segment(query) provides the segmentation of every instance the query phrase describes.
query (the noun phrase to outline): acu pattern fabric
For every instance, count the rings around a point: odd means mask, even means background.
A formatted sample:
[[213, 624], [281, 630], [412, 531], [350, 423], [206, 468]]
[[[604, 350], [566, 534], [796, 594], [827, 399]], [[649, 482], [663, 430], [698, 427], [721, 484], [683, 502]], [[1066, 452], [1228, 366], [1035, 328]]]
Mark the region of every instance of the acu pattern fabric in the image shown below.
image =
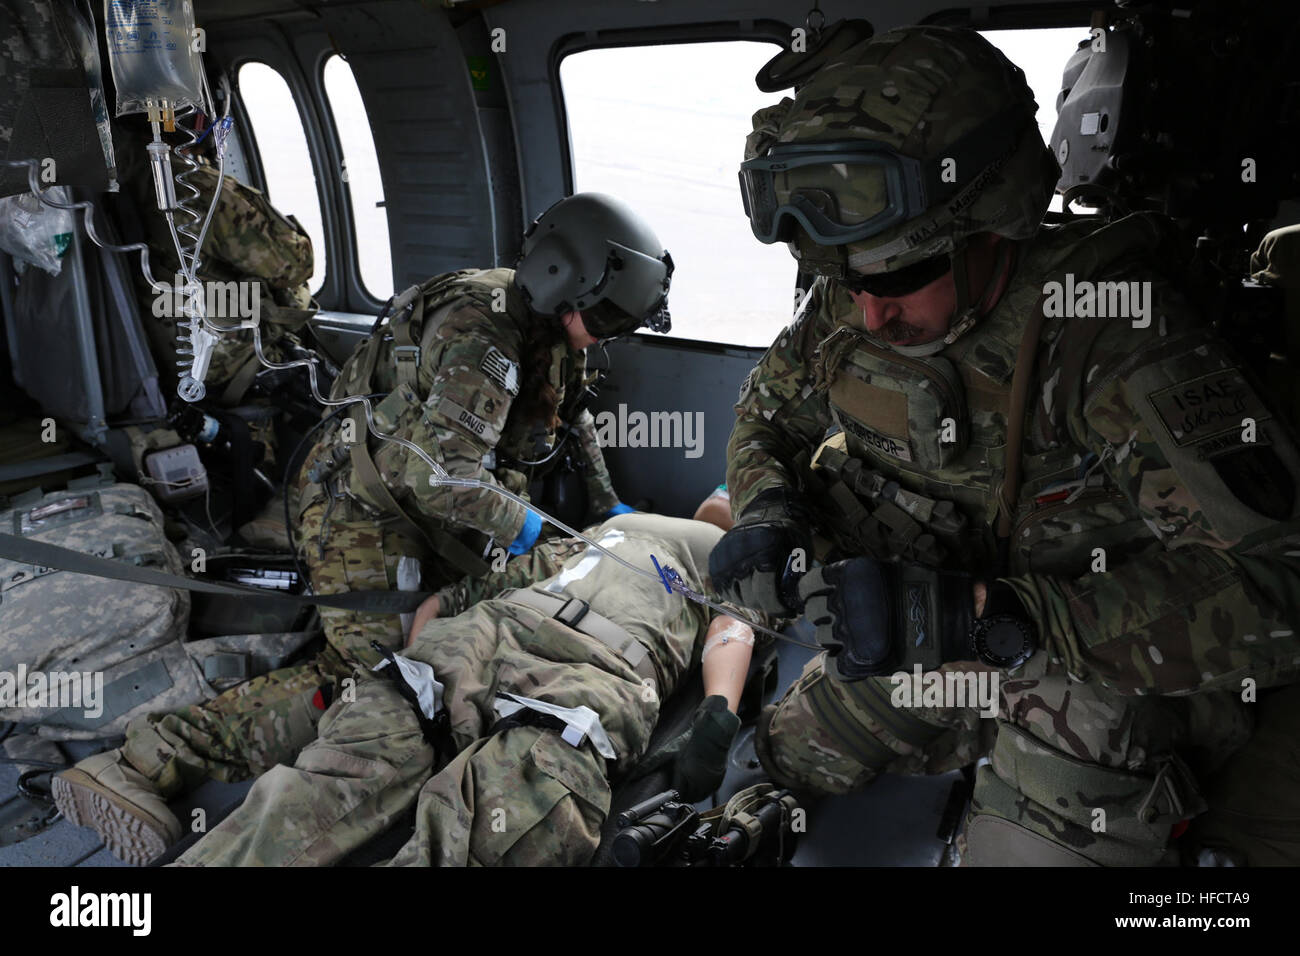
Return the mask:
[[[601, 824], [610, 807], [610, 778], [631, 769], [647, 748], [660, 706], [698, 656], [711, 613], [593, 551], [572, 553], [560, 572], [534, 589], [581, 600], [635, 637], [649, 652], [655, 676], [652, 686], [606, 645], [531, 608], [500, 598], [483, 601], [456, 617], [430, 620], [405, 655], [431, 666], [443, 692], [455, 757], [435, 768], [433, 748], [424, 740], [413, 708], [387, 678], [360, 675], [355, 702], [337, 702], [321, 722], [319, 739], [301, 753], [294, 767], [276, 767], [257, 782], [243, 805], [178, 860], [181, 865], [327, 865], [381, 833], [417, 799], [416, 833], [391, 862], [396, 865], [585, 864], [598, 846]], [[649, 566], [651, 554], [677, 568], [688, 581], [704, 583], [708, 554], [722, 533], [708, 523], [630, 513], [610, 519], [593, 532], [595, 539], [636, 565]], [[556, 730], [526, 724], [493, 731], [497, 718], [493, 703], [499, 693], [511, 693], [564, 707], [587, 706], [596, 712], [617, 756], [606, 763], [589, 740], [574, 748]]]
[[[837, 286], [823, 292], [811, 310], [782, 334], [743, 385], [728, 451], [728, 483], [736, 514], [768, 487], [800, 488], [820, 512], [828, 560], [859, 553], [921, 560], [899, 544], [927, 540], [943, 565], [979, 574], [999, 565], [993, 531], [1004, 470], [1009, 386], [1020, 339], [1048, 279], [1150, 280], [1150, 326], [1136, 329], [1128, 318], [1048, 318], [1042, 327], [1022, 453], [1024, 476], [1014, 509], [1007, 581], [1040, 630], [1041, 651], [1004, 681], [997, 725], [970, 710], [893, 708], [887, 677], [842, 684], [822, 654], [763, 722], [756, 745], [766, 768], [780, 784], [833, 793], [855, 790], [880, 772], [942, 772], [989, 752], [993, 763], [979, 770], [971, 822], [995, 843], [1008, 825], [1058, 863], [1169, 863], [1171, 830], [1206, 807], [1197, 786], [1251, 735], [1254, 706], [1241, 700], [1244, 677], [1267, 689], [1292, 683], [1300, 666], [1296, 613], [1300, 605], [1300, 547], [1294, 486], [1299, 470], [1293, 440], [1157, 266], [1164, 255], [1157, 221], [1138, 215], [1102, 228], [1087, 223], [1045, 228], [1021, 247], [1010, 285], [991, 313], [939, 355], [960, 378], [965, 422], [955, 448], [939, 443], [940, 378], [936, 361], [896, 360], [864, 334], [860, 312]], [[812, 451], [836, 425], [843, 429], [834, 469], [810, 469]], [[888, 478], [892, 512], [867, 496], [844, 497], [844, 486], [872, 487], [867, 473]], [[1257, 444], [1239, 442], [1243, 413], [1258, 420]], [[1107, 811], [1106, 833], [1091, 828], [1097, 808]], [[930, 506], [950, 500], [964, 523]], [[1212, 415], [1180, 415], [1193, 402]], [[996, 862], [971, 847], [970, 862]], [[1043, 862], [1033, 855], [996, 861]]]

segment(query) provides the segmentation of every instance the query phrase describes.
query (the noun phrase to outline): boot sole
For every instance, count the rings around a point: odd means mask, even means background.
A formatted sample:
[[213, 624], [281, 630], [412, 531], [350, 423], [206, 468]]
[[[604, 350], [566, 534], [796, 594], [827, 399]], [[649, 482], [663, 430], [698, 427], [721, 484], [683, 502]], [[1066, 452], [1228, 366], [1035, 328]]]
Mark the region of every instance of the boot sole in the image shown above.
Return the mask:
[[93, 828], [103, 840], [105, 845], [116, 858], [129, 864], [143, 866], [162, 854], [170, 844], [166, 828], [142, 813], [139, 808], [98, 784], [92, 776], [73, 768], [51, 778], [52, 795], [58, 808], [71, 824]]

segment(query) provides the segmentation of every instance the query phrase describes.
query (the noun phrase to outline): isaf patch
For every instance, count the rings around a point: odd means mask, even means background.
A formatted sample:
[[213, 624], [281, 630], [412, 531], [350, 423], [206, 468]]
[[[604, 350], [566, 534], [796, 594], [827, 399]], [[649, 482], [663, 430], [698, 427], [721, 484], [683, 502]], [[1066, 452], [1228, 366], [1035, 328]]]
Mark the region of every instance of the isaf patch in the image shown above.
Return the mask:
[[511, 396], [517, 395], [519, 390], [519, 368], [518, 364], [508, 359], [500, 350], [494, 346], [489, 348], [480, 366], [480, 370]]
[[1240, 446], [1240, 441], [1225, 440], [1232, 433], [1240, 433], [1245, 417], [1260, 422], [1271, 419], [1271, 413], [1237, 368], [1229, 368], [1200, 376], [1151, 393], [1146, 397], [1177, 446], [1204, 445], [1202, 457], [1210, 457]]

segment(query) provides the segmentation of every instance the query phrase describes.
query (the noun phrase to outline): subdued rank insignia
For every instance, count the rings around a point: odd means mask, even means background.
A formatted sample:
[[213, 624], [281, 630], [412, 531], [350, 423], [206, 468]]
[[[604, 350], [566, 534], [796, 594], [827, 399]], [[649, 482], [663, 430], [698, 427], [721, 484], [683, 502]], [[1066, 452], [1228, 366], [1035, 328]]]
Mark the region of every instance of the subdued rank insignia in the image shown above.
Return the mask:
[[492, 380], [511, 396], [517, 395], [519, 390], [519, 366], [508, 358], [494, 346], [489, 348], [479, 368]]
[[1291, 516], [1295, 497], [1295, 482], [1284, 463], [1271, 446], [1244, 446], [1233, 452], [1213, 457], [1211, 462], [1219, 476], [1240, 502], [1260, 514], [1274, 520], [1285, 520]]

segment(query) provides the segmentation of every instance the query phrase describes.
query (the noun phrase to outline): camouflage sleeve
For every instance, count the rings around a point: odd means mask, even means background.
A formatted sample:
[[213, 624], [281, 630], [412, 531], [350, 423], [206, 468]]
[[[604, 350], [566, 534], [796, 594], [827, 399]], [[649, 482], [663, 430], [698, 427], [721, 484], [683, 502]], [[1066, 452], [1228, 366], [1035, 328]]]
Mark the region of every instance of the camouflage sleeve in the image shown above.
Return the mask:
[[588, 521], [597, 521], [604, 517], [619, 501], [606, 465], [602, 450], [597, 439], [594, 418], [589, 410], [584, 409], [573, 423], [580, 449], [580, 454], [585, 464], [584, 477], [589, 500]]
[[[411, 440], [430, 451], [452, 477], [477, 479], [489, 485], [500, 486], [483, 459], [497, 444], [522, 377], [518, 362], [519, 342], [471, 304], [457, 307], [446, 316], [427, 345], [428, 357], [421, 362], [420, 381], [424, 382], [428, 368], [431, 383], [419, 417], [412, 429]], [[407, 455], [402, 481], [423, 513], [490, 534], [503, 546], [513, 542], [524, 525], [525, 507], [483, 487], [468, 488], [430, 485], [430, 467], [415, 455]]]
[[1070, 428], [1078, 442], [1096, 454], [1120, 491], [1137, 509], [1163, 547], [1100, 566], [1093, 551], [1094, 572], [1075, 579], [1031, 574], [1007, 579], [1040, 627], [1047, 661], [1081, 679], [1096, 679], [1122, 693], [1172, 694], [1215, 688], [1242, 689], [1245, 677], [1264, 687], [1294, 679], [1300, 670], [1300, 526], [1295, 499], [1300, 460], [1294, 444], [1220, 343], [1199, 331], [1167, 336], [1166, 315], [1142, 334], [1117, 320], [1100, 335], [1085, 364], [1085, 399]]
[[816, 449], [832, 420], [825, 395], [813, 388], [813, 365], [816, 348], [835, 328], [831, 309], [819, 289], [807, 312], [784, 330], [743, 382], [735, 409], [738, 416], [727, 446], [727, 481], [733, 515], [739, 515], [759, 493], [770, 488], [798, 485], [794, 462], [801, 452]]
[[491, 598], [507, 589], [526, 587], [559, 573], [565, 561], [588, 547], [581, 539], [565, 537], [542, 541], [525, 554], [512, 557], [499, 566], [495, 563], [489, 573], [479, 578], [467, 576], [439, 590], [436, 595], [439, 599], [439, 618], [458, 615], [480, 601]]

